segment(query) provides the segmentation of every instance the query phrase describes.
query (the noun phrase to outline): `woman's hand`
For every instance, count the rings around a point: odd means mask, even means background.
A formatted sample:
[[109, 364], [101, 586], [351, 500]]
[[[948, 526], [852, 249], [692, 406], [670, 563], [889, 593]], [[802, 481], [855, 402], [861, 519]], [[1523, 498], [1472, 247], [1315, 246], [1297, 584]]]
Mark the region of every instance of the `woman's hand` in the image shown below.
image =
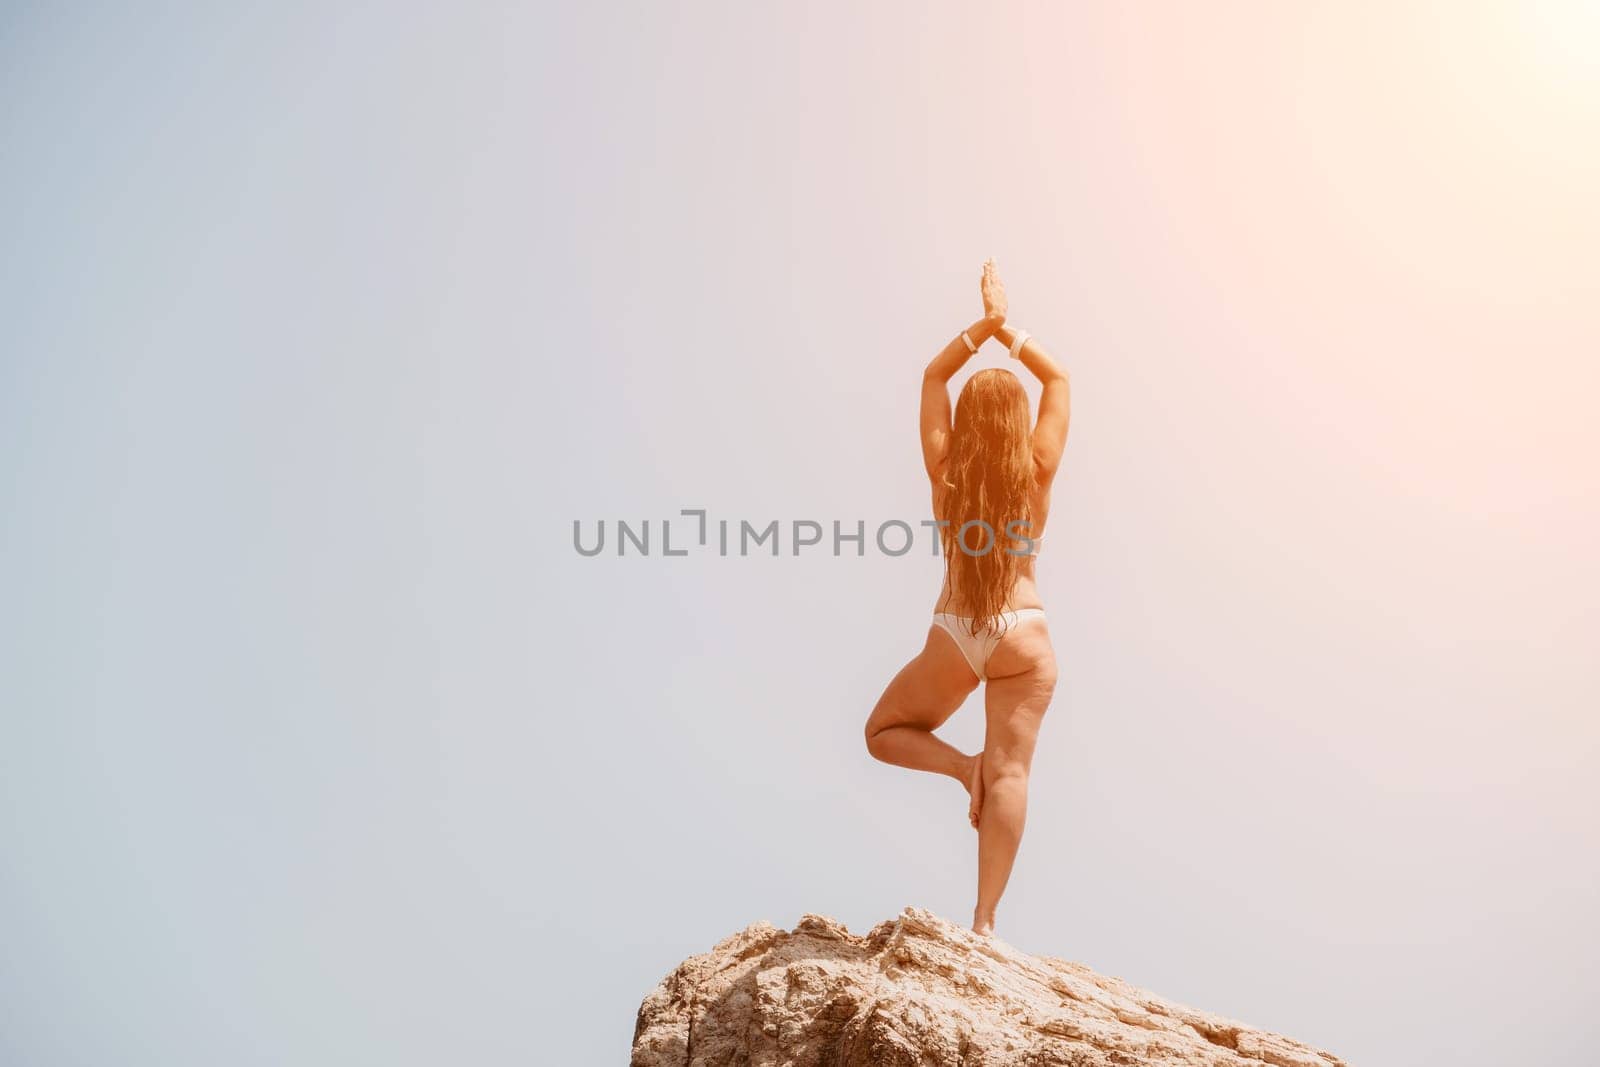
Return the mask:
[[984, 264], [980, 287], [985, 316], [997, 327], [1005, 322], [1008, 308], [1005, 288], [998, 276], [997, 267], [994, 260], [990, 258]]
[[[978, 350], [985, 343], [1003, 329], [1007, 307], [1006, 291], [999, 279], [994, 261], [990, 259], [985, 262], [980, 287], [985, 314], [970, 325], [966, 330], [952, 338], [926, 368], [924, 378], [938, 385], [941, 395], [944, 386]], [[947, 417], [939, 425], [947, 425], [949, 421]], [[948, 396], [942, 401], [948, 408]]]

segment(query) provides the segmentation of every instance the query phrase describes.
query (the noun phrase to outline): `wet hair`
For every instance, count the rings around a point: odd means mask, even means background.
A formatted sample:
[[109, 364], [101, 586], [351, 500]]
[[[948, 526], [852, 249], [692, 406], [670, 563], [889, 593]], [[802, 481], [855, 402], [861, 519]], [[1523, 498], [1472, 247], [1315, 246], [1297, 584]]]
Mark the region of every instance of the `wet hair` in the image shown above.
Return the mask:
[[939, 518], [949, 521], [940, 531], [945, 561], [947, 592], [967, 606], [973, 634], [994, 630], [1028, 557], [1018, 554], [1015, 522], [1032, 523], [1031, 494], [1034, 479], [1029, 402], [1021, 381], [1010, 371], [996, 368], [979, 371], [968, 380], [958, 397], [939, 498]]

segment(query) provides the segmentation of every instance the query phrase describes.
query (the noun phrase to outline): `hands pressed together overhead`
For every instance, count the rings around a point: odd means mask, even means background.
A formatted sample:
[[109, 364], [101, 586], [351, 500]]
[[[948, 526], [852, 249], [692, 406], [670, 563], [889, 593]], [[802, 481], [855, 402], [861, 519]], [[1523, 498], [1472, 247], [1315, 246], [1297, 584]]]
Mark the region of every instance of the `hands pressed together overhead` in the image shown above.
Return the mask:
[[1070, 416], [1070, 386], [1067, 374], [1027, 331], [1007, 325], [1008, 298], [993, 258], [983, 264], [980, 286], [984, 315], [945, 344], [924, 369], [921, 391], [921, 430], [925, 465], [930, 478], [938, 478], [954, 418], [948, 390], [949, 382], [989, 339], [996, 339], [1008, 350], [1009, 355], [1043, 384], [1033, 436], [1034, 461], [1043, 485], [1053, 479], [1065, 442]]
[[980, 282], [980, 292], [984, 314], [951, 340], [927, 366], [923, 377], [932, 384], [947, 383], [970, 358], [977, 355], [982, 345], [993, 337], [1008, 349], [1010, 355], [1041, 380], [1063, 379], [1066, 373], [1054, 364], [1026, 331], [1007, 325], [1008, 298], [993, 258], [984, 261]]
[[1006, 292], [1003, 283], [998, 276], [997, 265], [992, 257], [985, 261], [980, 282], [980, 289], [985, 316], [997, 328], [1003, 324], [1006, 318], [1008, 309]]

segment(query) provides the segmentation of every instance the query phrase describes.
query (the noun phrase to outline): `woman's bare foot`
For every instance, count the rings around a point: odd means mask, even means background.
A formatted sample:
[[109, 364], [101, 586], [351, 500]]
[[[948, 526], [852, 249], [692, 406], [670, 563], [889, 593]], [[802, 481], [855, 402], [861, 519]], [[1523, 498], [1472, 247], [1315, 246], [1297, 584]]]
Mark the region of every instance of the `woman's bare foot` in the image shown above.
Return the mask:
[[993, 912], [985, 916], [979, 914], [975, 908], [972, 930], [976, 933], [985, 936], [992, 936], [994, 929], [994, 917]]
[[984, 795], [984, 786], [982, 774], [982, 751], [972, 757], [968, 777], [967, 786], [969, 793], [969, 822], [974, 829], [978, 829]]

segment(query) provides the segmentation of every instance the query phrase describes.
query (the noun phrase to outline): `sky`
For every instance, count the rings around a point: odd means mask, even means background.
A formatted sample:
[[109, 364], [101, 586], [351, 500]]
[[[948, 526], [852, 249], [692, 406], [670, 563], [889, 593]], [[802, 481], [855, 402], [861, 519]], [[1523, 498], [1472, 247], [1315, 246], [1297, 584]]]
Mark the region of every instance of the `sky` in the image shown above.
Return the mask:
[[[860, 730], [883, 685], [921, 646], [941, 573], [936, 557], [876, 550], [880, 524], [930, 518], [915, 431], [920, 367], [978, 314], [978, 266], [998, 258], [1012, 312], [1072, 373], [1075, 415], [1038, 576], [1062, 670], [1035, 761], [1028, 826], [997, 934], [1023, 950], [1073, 959], [1183, 1002], [1297, 1037], [1364, 1066], [1587, 1064], [1600, 988], [1600, 723], [1600, 432], [1592, 411], [1600, 379], [1600, 13], [1583, 3], [1384, 4], [228, 5], [11, 5], [0, 17], [0, 1001], [0, 1060], [18, 1064], [622, 1063], [642, 996], [680, 961], [752, 922], [826, 913], [860, 932], [914, 904], [963, 922], [972, 909], [976, 846], [957, 784], [872, 762]], [[682, 510], [784, 530], [779, 554], [661, 553], [694, 527]], [[652, 552], [579, 554], [573, 536], [649, 522]], [[867, 530], [864, 548], [792, 547], [795, 520]], [[964, 750], [982, 744], [977, 697], [947, 727]], [[969, 369], [1006, 365], [993, 345]]]

